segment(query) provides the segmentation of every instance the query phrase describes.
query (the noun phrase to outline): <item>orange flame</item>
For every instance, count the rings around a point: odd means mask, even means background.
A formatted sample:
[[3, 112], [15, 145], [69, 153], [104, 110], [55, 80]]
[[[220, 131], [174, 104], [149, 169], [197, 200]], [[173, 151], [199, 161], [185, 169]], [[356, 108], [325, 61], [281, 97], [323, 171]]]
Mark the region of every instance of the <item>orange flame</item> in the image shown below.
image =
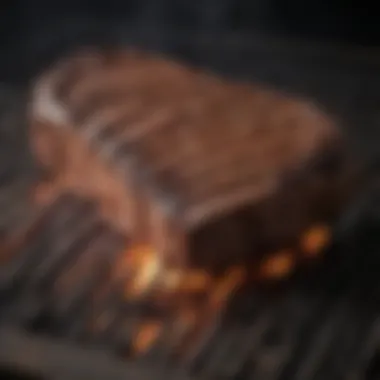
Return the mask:
[[330, 229], [326, 226], [322, 225], [314, 226], [307, 231], [302, 238], [300, 245], [303, 252], [307, 255], [313, 257], [319, 254], [327, 245], [331, 240], [331, 233]]
[[282, 250], [273, 254], [272, 254], [261, 263], [259, 270], [259, 275], [265, 279], [271, 279], [273, 280], [282, 278], [289, 274], [294, 269], [295, 265], [295, 256], [292, 251], [288, 250]]
[[133, 352], [136, 354], [142, 354], [148, 351], [149, 349], [159, 337], [162, 330], [162, 323], [158, 321], [154, 320], [143, 323], [139, 328], [135, 337], [132, 344], [133, 346]]

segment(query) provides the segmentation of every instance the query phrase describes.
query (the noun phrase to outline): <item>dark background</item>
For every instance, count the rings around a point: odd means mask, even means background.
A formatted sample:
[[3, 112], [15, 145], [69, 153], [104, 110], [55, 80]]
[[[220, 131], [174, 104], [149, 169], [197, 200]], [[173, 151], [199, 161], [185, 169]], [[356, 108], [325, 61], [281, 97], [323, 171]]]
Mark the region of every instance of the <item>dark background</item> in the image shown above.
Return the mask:
[[148, 39], [164, 34], [168, 37], [160, 43], [159, 49], [170, 44], [170, 37], [181, 31], [192, 33], [242, 33], [246, 34], [259, 31], [267, 33], [286, 35], [290, 34], [305, 38], [342, 41], [348, 44], [375, 45], [380, 42], [380, 24], [375, 2], [354, 0], [350, 1], [336, 0], [190, 0], [96, 0], [68, 0], [64, 1], [38, 0], [8, 0], [2, 2], [0, 16], [0, 81], [19, 81], [31, 75], [44, 62], [60, 52], [77, 45], [105, 41], [119, 40], [127, 37], [133, 40], [136, 30], [143, 31]]

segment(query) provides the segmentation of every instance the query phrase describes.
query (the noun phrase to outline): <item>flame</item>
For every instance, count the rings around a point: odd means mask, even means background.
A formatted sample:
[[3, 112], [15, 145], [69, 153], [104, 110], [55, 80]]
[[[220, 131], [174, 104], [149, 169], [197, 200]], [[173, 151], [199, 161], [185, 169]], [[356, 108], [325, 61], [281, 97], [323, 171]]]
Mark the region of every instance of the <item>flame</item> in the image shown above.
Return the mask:
[[214, 324], [216, 319], [226, 307], [230, 299], [241, 284], [245, 281], [246, 275], [244, 268], [234, 267], [229, 270], [226, 274], [219, 278], [215, 278], [208, 283], [207, 295], [206, 299], [202, 302], [194, 305], [188, 304], [179, 311], [177, 320], [177, 324], [180, 328], [179, 334], [181, 334], [181, 342], [177, 345], [178, 351], [184, 353], [200, 339], [202, 339], [204, 332]]
[[[191, 268], [180, 268], [166, 267], [162, 259], [152, 246], [146, 245], [137, 245], [128, 249], [123, 258], [122, 262], [118, 263], [116, 270], [120, 272], [129, 273], [129, 278], [125, 290], [126, 297], [137, 297], [145, 293], [154, 287], [157, 290], [166, 295], [181, 295], [213, 292], [213, 288], [221, 286], [216, 284], [216, 280], [208, 273], [204, 270]], [[284, 249], [267, 256], [258, 267], [258, 276], [263, 279], [276, 280], [280, 279], [288, 275], [295, 269], [296, 261], [296, 255], [294, 251], [290, 249]], [[303, 253], [309, 256], [315, 256], [327, 245], [331, 238], [331, 233], [328, 227], [321, 225], [316, 225], [309, 229], [301, 238], [299, 246]], [[226, 278], [239, 278], [244, 277], [241, 272], [242, 268], [232, 268]]]
[[[165, 318], [173, 321], [174, 330], [172, 339], [176, 339], [183, 334], [200, 332], [203, 326], [207, 325], [220, 311], [224, 307], [236, 288], [245, 280], [245, 273], [243, 268], [233, 268], [220, 278], [214, 278], [204, 270], [191, 268], [181, 268], [165, 267], [156, 252], [150, 246], [137, 246], [126, 251], [121, 263], [118, 264], [118, 269], [128, 270], [130, 274], [125, 289], [126, 299], [143, 296], [146, 292], [157, 301], [163, 296], [170, 302], [164, 304], [169, 307], [164, 311]], [[147, 351], [160, 335], [163, 329], [163, 320], [151, 320], [142, 324], [138, 329], [132, 343], [133, 351], [137, 354], [142, 354]], [[201, 299], [191, 297], [197, 293], [205, 296]]]
[[130, 274], [130, 281], [127, 282], [125, 293], [127, 297], [132, 297], [141, 295], [151, 287], [161, 272], [162, 270], [162, 264], [157, 253], [156, 254], [153, 248], [149, 246], [136, 246], [127, 251], [120, 265]]
[[[149, 302], [159, 305], [159, 310], [164, 311], [164, 316], [141, 324], [137, 330], [132, 343], [134, 353], [138, 355], [145, 353], [163, 333], [163, 325], [172, 320], [172, 330], [167, 339], [175, 341], [182, 340], [179, 346], [185, 349], [203, 334], [205, 328], [209, 327], [226, 307], [236, 291], [250, 278], [247, 269], [243, 266], [233, 266], [224, 275], [217, 277], [212, 275], [205, 270], [186, 267], [167, 267], [161, 257], [152, 246], [141, 246], [133, 246], [125, 252], [122, 262], [118, 264], [118, 270], [128, 271], [129, 275], [125, 289], [126, 300], [136, 297], [142, 297], [149, 294]], [[296, 267], [296, 250], [284, 249], [267, 256], [254, 271], [262, 279], [277, 280], [289, 275]], [[322, 226], [315, 226], [306, 232], [301, 239], [301, 248], [310, 254], [319, 250], [327, 243], [330, 237], [328, 229]], [[199, 294], [203, 297], [193, 297]]]
[[139, 294], [143, 292], [148, 289], [153, 283], [159, 274], [161, 270], [161, 264], [157, 257], [157, 256], [152, 255], [150, 259], [145, 262], [141, 267], [139, 271], [137, 271], [137, 275], [134, 282], [134, 290]]
[[163, 327], [161, 322], [156, 320], [150, 320], [152, 321], [145, 322], [141, 324], [133, 340], [132, 345], [133, 352], [140, 355], [148, 351], [149, 349], [159, 337], [161, 333]]
[[126, 296], [128, 297], [141, 295], [148, 290], [155, 284], [157, 289], [167, 293], [196, 293], [206, 291], [210, 286], [212, 281], [208, 273], [202, 270], [187, 268], [174, 268], [165, 266], [159, 256], [152, 247], [146, 246], [137, 246], [126, 251], [121, 261], [117, 264], [116, 271], [120, 273], [129, 272], [129, 280], [126, 285], [125, 292]]
[[205, 272], [201, 270], [188, 269], [176, 270], [171, 269], [162, 274], [163, 279], [163, 283], [166, 290], [170, 290], [179, 293], [198, 293], [203, 291], [207, 291], [211, 284], [211, 277]]
[[281, 250], [271, 255], [262, 262], [259, 269], [259, 273], [263, 278], [270, 279], [278, 279], [282, 278], [291, 273], [295, 266], [295, 257], [294, 253], [290, 250]]
[[322, 225], [318, 225], [312, 227], [305, 233], [301, 239], [300, 246], [302, 251], [307, 255], [313, 257], [319, 254], [327, 245], [331, 239], [331, 233], [330, 229], [326, 226]]

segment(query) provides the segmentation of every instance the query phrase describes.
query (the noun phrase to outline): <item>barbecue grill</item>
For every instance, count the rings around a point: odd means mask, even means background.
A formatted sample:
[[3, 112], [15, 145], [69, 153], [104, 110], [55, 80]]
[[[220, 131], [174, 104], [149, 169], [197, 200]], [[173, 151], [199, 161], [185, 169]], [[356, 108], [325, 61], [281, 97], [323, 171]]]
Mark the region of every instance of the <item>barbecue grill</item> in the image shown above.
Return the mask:
[[[250, 286], [233, 295], [226, 308], [207, 325], [203, 333], [185, 350], [177, 350], [183, 343], [181, 334], [172, 334], [173, 321], [161, 315], [162, 325], [157, 338], [142, 354], [135, 356], [133, 349], [139, 324], [154, 313], [147, 302], [126, 302], [123, 294], [126, 277], [113, 275], [116, 261], [128, 247], [128, 236], [122, 236], [107, 225], [98, 212], [97, 205], [69, 194], [62, 194], [46, 207], [39, 207], [33, 200], [35, 185], [44, 174], [34, 167], [31, 159], [19, 160], [20, 154], [28, 151], [26, 143], [8, 133], [7, 144], [13, 148], [5, 151], [1, 161], [1, 189], [2, 234], [7, 243], [1, 251], [0, 284], [0, 375], [10, 378], [33, 379], [187, 379], [296, 379], [380, 379], [380, 339], [378, 258], [379, 236], [378, 188], [375, 169], [368, 189], [344, 216], [337, 228], [334, 242], [320, 263], [303, 268], [279, 286]], [[261, 36], [249, 38], [240, 36], [224, 38], [220, 36], [203, 38], [172, 37], [169, 53], [182, 59], [240, 79], [264, 82], [285, 90], [310, 97], [344, 120], [354, 145], [376, 169], [377, 159], [379, 80], [380, 55], [374, 50], [354, 49], [325, 45], [321, 46]], [[23, 130], [18, 136], [26, 135], [22, 112], [5, 105], [3, 114], [7, 121]], [[23, 106], [23, 97], [4, 88], [7, 94], [4, 101]], [[132, 37], [142, 46], [157, 47], [157, 41], [143, 35]], [[5, 160], [24, 163], [12, 169], [13, 176], [7, 176]], [[11, 212], [5, 214], [5, 204]]]

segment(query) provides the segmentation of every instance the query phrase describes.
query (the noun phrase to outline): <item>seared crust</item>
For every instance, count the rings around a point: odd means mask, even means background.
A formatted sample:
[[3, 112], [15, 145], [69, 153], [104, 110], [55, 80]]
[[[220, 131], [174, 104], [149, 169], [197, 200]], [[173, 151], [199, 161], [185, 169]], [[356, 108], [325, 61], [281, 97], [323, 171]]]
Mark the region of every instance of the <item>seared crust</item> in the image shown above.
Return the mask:
[[[289, 247], [297, 251], [301, 235], [315, 224], [331, 224], [351, 195], [353, 177], [339, 131], [332, 120], [312, 104], [266, 89], [228, 82], [169, 61], [138, 52], [87, 52], [67, 59], [38, 80], [34, 89], [31, 115], [34, 122], [33, 137], [37, 155], [61, 178], [55, 188], [70, 187], [102, 201], [108, 216], [138, 242], [153, 244], [157, 251], [172, 262], [222, 269], [234, 262], [256, 260], [263, 253]], [[46, 142], [37, 144], [43, 134]]]

